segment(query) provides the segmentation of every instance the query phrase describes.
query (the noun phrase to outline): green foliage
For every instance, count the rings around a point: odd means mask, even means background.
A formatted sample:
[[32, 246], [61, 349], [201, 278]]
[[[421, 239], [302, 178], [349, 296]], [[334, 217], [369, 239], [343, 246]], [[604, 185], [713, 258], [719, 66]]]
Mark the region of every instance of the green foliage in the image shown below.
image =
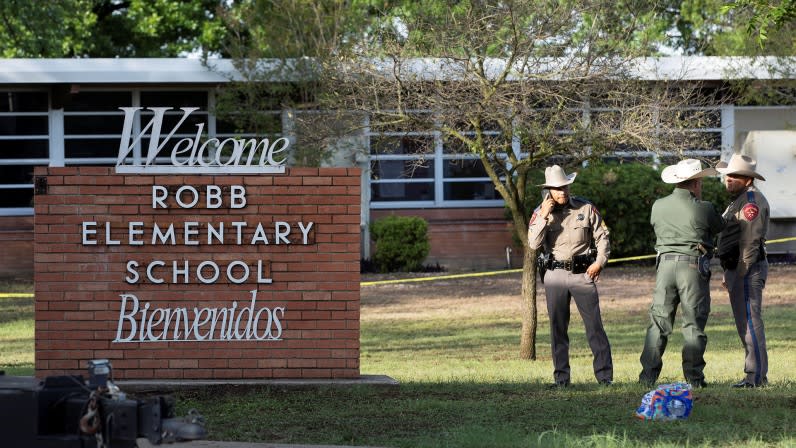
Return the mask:
[[746, 28], [747, 32], [751, 35], [756, 35], [757, 39], [761, 46], [769, 38], [769, 30], [779, 28], [789, 22], [793, 22], [796, 17], [796, 0], [782, 0], [776, 3], [766, 0], [736, 0], [722, 7], [722, 12], [727, 13], [737, 9], [744, 9], [751, 10], [752, 14]]
[[429, 252], [430, 246], [427, 235], [428, 223], [420, 217], [402, 216], [393, 215], [382, 218], [372, 223], [370, 227], [370, 232], [375, 244], [375, 250], [373, 256], [374, 261], [379, 268], [381, 272], [406, 271], [414, 271], [419, 269]]
[[729, 203], [730, 199], [725, 187], [724, 186], [719, 177], [703, 178], [702, 189], [702, 200], [711, 202], [719, 213], [722, 213]]
[[594, 163], [579, 171], [576, 180], [571, 186], [571, 195], [582, 196], [594, 203], [610, 230], [612, 257], [620, 257], [651, 254], [653, 250], [655, 240], [653, 230], [650, 223], [650, 212], [653, 202], [657, 199], [668, 194], [672, 188], [661, 181], [659, 172], [650, 166], [639, 163], [613, 164], [602, 163]]
[[62, 57], [173, 57], [198, 50], [213, 52], [219, 50], [221, 41], [226, 32], [217, 12], [228, 7], [228, 2], [217, 0], [176, 1], [170, 0], [67, 0], [51, 1], [5, 0], [0, 3], [0, 56], [7, 58], [16, 57], [30, 58], [35, 57], [53, 58]]

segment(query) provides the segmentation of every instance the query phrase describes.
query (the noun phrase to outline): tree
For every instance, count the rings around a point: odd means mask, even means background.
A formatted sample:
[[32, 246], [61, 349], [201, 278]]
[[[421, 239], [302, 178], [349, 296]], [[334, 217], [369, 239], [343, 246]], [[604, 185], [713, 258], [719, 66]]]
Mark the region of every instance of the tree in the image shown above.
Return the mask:
[[750, 11], [751, 15], [750, 19], [747, 23], [746, 29], [749, 34], [757, 36], [758, 42], [762, 45], [768, 38], [770, 28], [776, 29], [781, 28], [785, 25], [793, 22], [796, 17], [796, 0], [782, 0], [777, 3], [761, 0], [736, 0], [722, 8], [723, 12], [727, 13], [731, 11], [744, 9]]
[[[632, 73], [637, 67], [636, 55], [649, 53], [652, 44], [645, 25], [661, 17], [655, 3], [636, 1], [623, 2], [629, 9], [618, 15], [614, 0], [520, 1], [464, 1], [384, 2], [386, 9], [377, 9], [368, 2], [348, 2], [344, 11], [329, 9], [327, 2], [285, 2], [299, 10], [292, 11], [271, 1], [255, 2], [269, 12], [297, 13], [297, 17], [321, 17], [320, 10], [337, 16], [313, 21], [301, 20], [301, 28], [280, 31], [308, 41], [310, 53], [295, 49], [292, 55], [311, 55], [302, 79], [313, 84], [310, 106], [326, 114], [305, 114], [306, 127], [321, 135], [329, 122], [347, 126], [347, 133], [361, 132], [366, 123], [372, 133], [382, 130], [432, 130], [442, 136], [445, 151], [476, 159], [510, 210], [511, 221], [523, 247], [521, 358], [534, 359], [537, 322], [535, 254], [527, 242], [527, 227], [538, 189], [529, 188], [532, 171], [552, 162], [571, 166], [617, 149], [677, 150], [688, 143], [676, 130], [686, 120], [697, 120], [697, 114], [687, 117], [672, 111], [690, 100], [690, 87], [678, 82], [652, 83], [637, 79]], [[256, 44], [260, 23], [246, 21], [240, 40], [246, 48], [267, 48]], [[274, 65], [249, 80], [273, 80]], [[363, 13], [363, 18], [358, 28], [344, 17]], [[424, 163], [422, 142], [417, 142], [417, 168]], [[290, 57], [276, 67], [302, 66]], [[253, 58], [241, 60], [241, 66], [254, 67]], [[283, 25], [295, 20], [282, 15]], [[328, 120], [329, 114], [338, 114], [336, 120]]]
[[0, 56], [8, 58], [15, 57], [29, 58], [34, 57], [54, 58], [59, 57], [172, 57], [197, 51], [212, 52], [218, 49], [225, 32], [219, 13], [228, 8], [228, 2], [217, 0], [180, 1], [168, 0], [65, 0], [44, 2], [24, 0], [4, 0], [0, 5]]

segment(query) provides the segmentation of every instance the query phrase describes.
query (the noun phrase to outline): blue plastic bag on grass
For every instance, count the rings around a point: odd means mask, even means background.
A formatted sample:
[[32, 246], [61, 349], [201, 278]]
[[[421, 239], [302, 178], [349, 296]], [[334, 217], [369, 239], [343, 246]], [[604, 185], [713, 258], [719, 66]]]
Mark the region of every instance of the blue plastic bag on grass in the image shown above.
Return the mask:
[[686, 383], [662, 384], [643, 396], [641, 404], [636, 411], [636, 417], [642, 420], [668, 421], [685, 419], [690, 415], [693, 404], [693, 399], [690, 385]]

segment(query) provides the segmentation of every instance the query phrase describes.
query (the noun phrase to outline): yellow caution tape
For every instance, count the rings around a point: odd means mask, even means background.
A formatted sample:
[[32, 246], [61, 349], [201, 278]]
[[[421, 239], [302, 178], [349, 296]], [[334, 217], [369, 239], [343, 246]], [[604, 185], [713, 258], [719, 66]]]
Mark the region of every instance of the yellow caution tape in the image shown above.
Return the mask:
[[[506, 270], [481, 272], [462, 274], [458, 274], [428, 277], [388, 280], [379, 281], [361, 282], [359, 286], [372, 286], [402, 283], [409, 283], [429, 281], [445, 280], [462, 278], [491, 276], [522, 272], [522, 269], [510, 269]], [[607, 263], [613, 263], [656, 258], [655, 254], [650, 255], [646, 255], [614, 259], [610, 259]], [[0, 298], [31, 298], [35, 295], [31, 293], [0, 293]], [[791, 241], [795, 241], [796, 237], [790, 237], [779, 239], [766, 241], [767, 244], [771, 244]]]
[[[390, 284], [419, 282], [451, 279], [473, 277], [488, 276], [522, 272], [522, 269], [511, 269], [507, 270], [495, 271], [461, 274], [429, 277], [402, 279], [364, 282], [360, 282], [360, 286], [373, 286]], [[652, 259], [657, 256], [653, 254], [651, 255], [646, 255], [613, 259], [608, 260], [608, 263], [614, 263], [628, 261], [633, 261], [645, 259]], [[766, 241], [766, 244], [772, 244], [796, 240], [796, 237], [790, 237], [779, 239]]]
[[507, 270], [462, 274], [457, 274], [441, 276], [427, 277], [390, 280], [365, 282], [361, 282], [359, 286], [369, 286], [389, 284], [417, 282], [441, 280], [474, 277], [497, 275], [512, 273], [522, 272], [522, 269], [511, 269]]
[[35, 294], [31, 293], [0, 293], [0, 298], [33, 298]]

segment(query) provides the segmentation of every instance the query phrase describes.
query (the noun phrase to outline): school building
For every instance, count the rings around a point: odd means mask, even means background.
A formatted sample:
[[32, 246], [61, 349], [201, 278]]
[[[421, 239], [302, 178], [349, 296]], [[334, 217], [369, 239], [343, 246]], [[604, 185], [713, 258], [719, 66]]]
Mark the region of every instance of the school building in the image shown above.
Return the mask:
[[[229, 61], [214, 61], [212, 70], [197, 59], [7, 59], [0, 61], [0, 258], [0, 277], [32, 278], [34, 260], [33, 247], [34, 224], [33, 202], [37, 186], [33, 170], [38, 166], [60, 167], [79, 166], [114, 166], [117, 160], [125, 115], [121, 107], [171, 107], [164, 120], [164, 128], [171, 129], [182, 114], [180, 107], [197, 107], [185, 127], [192, 128], [194, 122], [208, 124], [204, 130], [209, 138], [244, 137], [233, 126], [216, 119], [213, 113], [217, 88], [231, 80], [234, 72]], [[339, 167], [359, 167], [362, 172], [361, 221], [363, 258], [370, 257], [368, 223], [390, 214], [419, 216], [428, 220], [431, 252], [425, 263], [460, 269], [496, 269], [521, 266], [520, 250], [512, 245], [511, 225], [506, 220], [503, 203], [477, 159], [451, 150], [436, 132], [398, 128], [393, 132], [371, 133], [366, 130], [353, 137], [361, 150], [343, 144], [328, 165]], [[755, 156], [767, 180], [759, 185], [772, 205], [772, 223], [769, 239], [793, 235], [796, 219], [796, 191], [788, 180], [796, 175], [796, 105], [742, 105], [720, 103], [709, 106], [711, 121], [691, 131], [710, 135], [709, 144], [693, 150], [693, 155], [718, 160], [739, 151]], [[796, 90], [794, 76], [770, 70], [765, 62], [739, 58], [693, 57], [670, 57], [642, 61], [646, 80], [685, 79], [721, 86], [732, 77], [793, 81], [791, 91]], [[277, 136], [295, 139], [291, 111], [272, 111]], [[414, 163], [419, 156], [412, 148], [423, 140], [435, 148], [421, 166]], [[145, 109], [133, 125], [136, 136], [152, 112]], [[770, 247], [772, 254], [796, 251], [793, 242]], [[194, 137], [180, 131], [174, 137]], [[137, 148], [148, 146], [148, 141], [140, 141]], [[418, 166], [406, 177], [408, 166]]]

